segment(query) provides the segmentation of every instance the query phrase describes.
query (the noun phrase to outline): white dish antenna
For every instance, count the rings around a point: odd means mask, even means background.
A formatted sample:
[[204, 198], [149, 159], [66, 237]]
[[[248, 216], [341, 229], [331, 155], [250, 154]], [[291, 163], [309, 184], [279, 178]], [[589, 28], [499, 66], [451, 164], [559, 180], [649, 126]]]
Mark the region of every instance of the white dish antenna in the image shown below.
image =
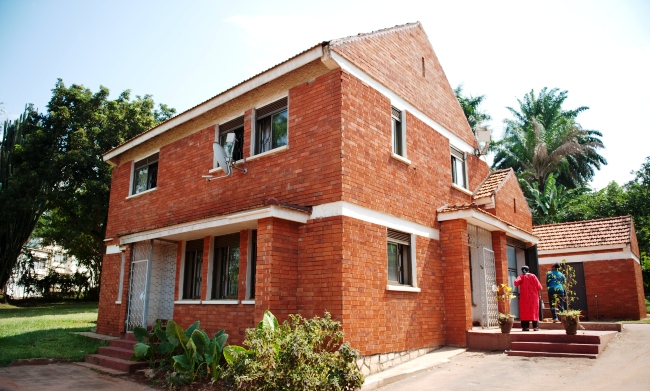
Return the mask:
[[476, 128], [476, 133], [477, 141], [480, 143], [489, 143], [491, 140], [491, 133], [489, 129], [483, 128], [478, 128], [477, 130]]
[[223, 147], [217, 143], [214, 143], [213, 146], [215, 156], [219, 165], [227, 176], [232, 176], [232, 168], [230, 164], [229, 165], [229, 160]]

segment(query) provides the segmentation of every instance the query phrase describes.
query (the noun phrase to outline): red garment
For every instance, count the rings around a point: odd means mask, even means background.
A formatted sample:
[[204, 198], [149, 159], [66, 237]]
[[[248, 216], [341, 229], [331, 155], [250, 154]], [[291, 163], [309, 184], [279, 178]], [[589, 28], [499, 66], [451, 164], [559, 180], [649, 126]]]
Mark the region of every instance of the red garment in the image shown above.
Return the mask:
[[520, 287], [519, 306], [519, 312], [520, 320], [527, 321], [539, 321], [539, 291], [543, 288], [535, 275], [529, 273], [518, 276], [513, 285]]

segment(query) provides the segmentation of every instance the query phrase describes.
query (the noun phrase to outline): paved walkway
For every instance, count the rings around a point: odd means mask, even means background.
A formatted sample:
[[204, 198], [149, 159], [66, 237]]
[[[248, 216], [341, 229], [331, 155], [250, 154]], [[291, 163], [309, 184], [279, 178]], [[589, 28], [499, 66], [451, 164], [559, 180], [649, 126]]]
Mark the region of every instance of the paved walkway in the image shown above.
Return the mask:
[[127, 381], [122, 378], [107, 376], [77, 365], [69, 363], [60, 363], [47, 365], [31, 365], [0, 368], [0, 391], [84, 391], [89, 390], [98, 391], [109, 390], [130, 391], [151, 390], [155, 389], [133, 382]]

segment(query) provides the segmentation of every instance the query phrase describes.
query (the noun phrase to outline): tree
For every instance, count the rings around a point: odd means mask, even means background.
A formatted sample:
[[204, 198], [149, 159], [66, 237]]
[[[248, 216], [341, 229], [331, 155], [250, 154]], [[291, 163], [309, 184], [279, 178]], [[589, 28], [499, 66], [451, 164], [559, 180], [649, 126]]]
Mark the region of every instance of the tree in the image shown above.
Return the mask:
[[486, 127], [485, 122], [491, 120], [491, 116], [487, 112], [480, 110], [479, 106], [482, 104], [486, 96], [485, 95], [473, 96], [466, 96], [462, 95], [463, 87], [461, 83], [454, 91], [457, 99], [466, 117], [471, 129], [475, 134], [477, 128]]
[[56, 153], [52, 160], [64, 179], [56, 193], [48, 199], [48, 210], [43, 216], [34, 235], [42, 238], [46, 244], [55, 242], [66, 250], [91, 271], [92, 279], [98, 284], [102, 257], [105, 252], [104, 242], [107, 218], [111, 176], [111, 167], [103, 161], [102, 154], [110, 149], [166, 120], [175, 114], [176, 110], [161, 103], [157, 111], [150, 95], [130, 100], [130, 91], [125, 91], [116, 100], [108, 100], [109, 90], [103, 86], [95, 93], [81, 85], [66, 87], [60, 78], [56, 84], [43, 121], [43, 126], [49, 132], [60, 135]]
[[40, 217], [47, 207], [47, 200], [58, 184], [60, 177], [48, 160], [55, 150], [56, 141], [52, 134], [43, 131], [40, 115], [29, 104], [22, 115], [15, 121], [5, 120], [2, 132], [0, 148], [0, 286], [6, 294], [6, 286], [17, 262], [23, 246], [29, 238]]
[[558, 173], [557, 182], [569, 189], [584, 187], [593, 177], [596, 170], [607, 163], [597, 150], [605, 147], [600, 139], [603, 135], [595, 130], [585, 130], [576, 121], [577, 115], [589, 108], [583, 106], [573, 110], [565, 110], [561, 107], [569, 92], [543, 88], [537, 96], [532, 90], [519, 101], [519, 109], [507, 108], [515, 118], [504, 120], [505, 130], [503, 139], [493, 144], [493, 148], [496, 152], [493, 167], [499, 169], [512, 167], [519, 176], [530, 183], [538, 182], [540, 190], [544, 189], [545, 181], [550, 173]]
[[546, 180], [546, 186], [542, 189], [537, 181], [532, 184], [520, 178], [520, 183], [526, 197], [533, 216], [533, 222], [535, 225], [546, 224], [552, 224], [561, 222], [565, 208], [575, 194], [581, 191], [581, 189], [575, 189], [567, 190], [563, 185], [556, 183], [557, 174], [549, 174]]

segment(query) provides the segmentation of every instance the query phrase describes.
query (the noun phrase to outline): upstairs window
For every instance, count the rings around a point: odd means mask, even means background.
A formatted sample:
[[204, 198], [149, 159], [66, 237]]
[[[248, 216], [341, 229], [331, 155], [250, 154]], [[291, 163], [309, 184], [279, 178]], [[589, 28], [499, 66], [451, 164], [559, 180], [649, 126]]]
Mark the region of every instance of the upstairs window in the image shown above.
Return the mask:
[[452, 146], [451, 149], [451, 159], [452, 179], [452, 183], [460, 187], [467, 189], [466, 172], [465, 155], [463, 152]]
[[[218, 126], [217, 133], [217, 141], [224, 149], [227, 155], [231, 155], [234, 162], [238, 161], [243, 159], [244, 131], [244, 117], [241, 116]], [[228, 133], [234, 133], [236, 141], [232, 150], [226, 150], [226, 140]], [[213, 167], [218, 167], [218, 163], [215, 156], [213, 160]]]
[[411, 254], [411, 235], [407, 233], [402, 232], [391, 229], [387, 229], [387, 248], [388, 270], [388, 283], [395, 285], [412, 285]]
[[155, 154], [134, 163], [133, 180], [132, 195], [137, 194], [152, 189], [156, 188], [157, 184], [158, 163], [159, 157], [159, 153], [155, 153]]
[[288, 98], [284, 98], [256, 110], [256, 123], [255, 154], [259, 154], [283, 146], [287, 145], [288, 137]]
[[399, 110], [394, 107], [391, 107], [392, 129], [392, 152], [397, 155], [405, 157], [404, 145], [403, 122], [403, 112]]
[[183, 293], [183, 299], [200, 299], [201, 297], [202, 268], [203, 252], [203, 239], [190, 241], [186, 243], [184, 266]]
[[237, 232], [237, 234], [215, 237], [214, 242], [214, 249], [212, 291], [212, 299], [238, 299], [240, 252], [240, 236]]

